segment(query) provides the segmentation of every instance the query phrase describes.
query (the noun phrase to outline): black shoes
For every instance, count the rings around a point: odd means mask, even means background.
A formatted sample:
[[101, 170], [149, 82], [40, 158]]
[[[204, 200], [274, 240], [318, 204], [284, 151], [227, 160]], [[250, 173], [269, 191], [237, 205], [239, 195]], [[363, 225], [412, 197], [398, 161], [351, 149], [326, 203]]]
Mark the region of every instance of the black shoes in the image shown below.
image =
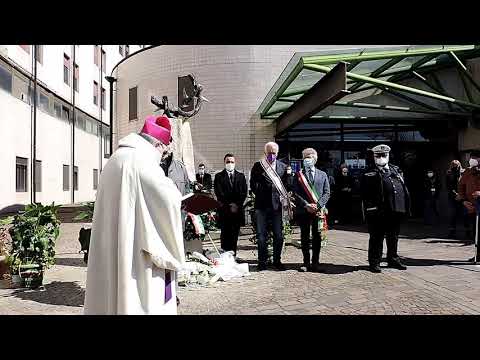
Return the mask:
[[273, 267], [278, 271], [285, 271], [286, 269], [284, 265], [280, 262], [277, 262], [273, 264]]
[[407, 268], [406, 266], [402, 264], [399, 260], [390, 260], [392, 261], [388, 261], [388, 267], [393, 268], [400, 270], [406, 270]]
[[321, 267], [319, 263], [314, 263], [316, 264], [312, 264], [311, 269], [312, 273], [313, 272], [319, 273], [323, 271], [322, 270]]
[[448, 234], [448, 238], [451, 239], [456, 239], [457, 235], [456, 237], [456, 231], [452, 230], [450, 230]]
[[260, 273], [260, 271], [264, 271], [268, 269], [267, 268], [266, 264], [258, 264], [258, 267], [257, 269]]
[[371, 265], [370, 264], [369, 269], [372, 273], [380, 273], [382, 272], [380, 266], [378, 265]]

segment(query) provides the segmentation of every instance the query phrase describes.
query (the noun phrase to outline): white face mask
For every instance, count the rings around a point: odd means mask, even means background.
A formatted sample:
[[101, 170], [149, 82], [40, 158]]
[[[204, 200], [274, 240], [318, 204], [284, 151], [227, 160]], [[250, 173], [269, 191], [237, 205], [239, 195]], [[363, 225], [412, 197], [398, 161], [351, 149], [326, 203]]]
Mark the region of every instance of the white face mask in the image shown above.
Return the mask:
[[434, 174], [432, 173], [434, 172], [428, 172], [427, 175], [429, 178], [432, 178]]
[[347, 176], [348, 175], [348, 171], [342, 171], [343, 176]]
[[471, 158], [469, 161], [469, 165], [470, 167], [474, 167], [478, 166], [478, 160]]
[[292, 170], [286, 170], [287, 175], [288, 174], [291, 174], [292, 172]]
[[311, 158], [305, 158], [303, 161], [305, 168], [310, 168], [314, 166], [314, 160]]
[[225, 164], [225, 169], [230, 172], [232, 172], [234, 170], [235, 166], [235, 164], [233, 163], [227, 163], [229, 164]]
[[376, 165], [383, 167], [387, 165], [389, 160], [389, 156], [388, 155], [385, 157], [375, 157], [375, 161]]
[[205, 171], [204, 169], [199, 169], [199, 173], [200, 175], [204, 175]]

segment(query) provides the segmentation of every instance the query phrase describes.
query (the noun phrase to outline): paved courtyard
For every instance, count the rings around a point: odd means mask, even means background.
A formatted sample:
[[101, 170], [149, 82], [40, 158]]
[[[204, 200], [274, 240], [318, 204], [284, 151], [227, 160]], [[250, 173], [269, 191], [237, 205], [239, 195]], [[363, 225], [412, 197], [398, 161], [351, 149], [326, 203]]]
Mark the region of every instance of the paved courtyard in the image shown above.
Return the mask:
[[[296, 271], [301, 261], [301, 251], [293, 246], [286, 246], [283, 258], [288, 270], [284, 272], [268, 271], [256, 272], [256, 247], [248, 240], [249, 234], [241, 237], [238, 256], [250, 263], [251, 276], [229, 282], [219, 282], [208, 288], [180, 288], [179, 297], [181, 301], [180, 314], [374, 314], [480, 314], [480, 267], [464, 262], [473, 256], [474, 248], [472, 244], [461, 240], [450, 240], [442, 237], [444, 230], [411, 225], [404, 232], [400, 241], [400, 253], [409, 269], [405, 271], [385, 268], [382, 274], [371, 274], [366, 268], [368, 234], [361, 227], [341, 228], [329, 231], [329, 242], [321, 252], [324, 273], [300, 273]], [[61, 235], [57, 243], [57, 264], [46, 272], [44, 290], [29, 291], [0, 288], [0, 314], [81, 314], [83, 310], [86, 268], [79, 250], [78, 231], [82, 224], [62, 224]]]

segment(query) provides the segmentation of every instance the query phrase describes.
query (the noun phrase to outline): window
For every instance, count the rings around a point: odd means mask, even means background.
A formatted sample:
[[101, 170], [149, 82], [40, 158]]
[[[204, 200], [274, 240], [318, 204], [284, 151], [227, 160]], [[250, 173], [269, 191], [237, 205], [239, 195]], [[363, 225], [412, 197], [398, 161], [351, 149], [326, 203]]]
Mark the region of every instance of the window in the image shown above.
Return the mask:
[[54, 101], [54, 113], [56, 117], [60, 119], [62, 117], [61, 114], [61, 105], [56, 101]]
[[98, 83], [95, 81], [93, 81], [93, 103], [98, 106]]
[[125, 45], [125, 56], [128, 56], [130, 52], [129, 51], [129, 45]]
[[99, 47], [98, 45], [94, 45], [94, 64], [98, 66], [99, 64]]
[[101, 56], [102, 56], [101, 60], [101, 64], [102, 72], [105, 73], [106, 73], [106, 54], [104, 50], [102, 48], [101, 52]]
[[79, 86], [79, 66], [76, 64], [74, 64], [74, 75], [73, 82], [74, 90], [78, 92]]
[[76, 166], [74, 166], [73, 179], [73, 184], [74, 190], [78, 190], [78, 167]]
[[68, 191], [69, 189], [69, 178], [70, 180], [69, 173], [69, 165], [63, 165], [63, 191]]
[[123, 45], [119, 45], [119, 51], [120, 55], [124, 56], [124, 52]]
[[134, 87], [129, 89], [129, 121], [137, 119], [137, 87]]
[[70, 118], [69, 113], [70, 115], [70, 109], [67, 107], [62, 105], [62, 114], [61, 118], [67, 121], [68, 122]]
[[35, 45], [36, 55], [36, 61], [40, 63], [41, 64], [43, 64], [43, 45]]
[[36, 160], [35, 163], [35, 192], [41, 192], [42, 190], [42, 180], [41, 182], [42, 176], [42, 161], [40, 160]]
[[98, 169], [93, 169], [93, 188], [95, 191], [98, 187]]
[[75, 115], [76, 120], [75, 122], [77, 127], [83, 130], [86, 130], [86, 119], [83, 114], [79, 113], [81, 112], [76, 112]]
[[70, 86], [70, 59], [65, 53], [64, 56], [64, 83]]
[[38, 92], [38, 105], [40, 109], [48, 113], [50, 112], [49, 103], [49, 98], [44, 93], [40, 92]]
[[109, 129], [108, 127], [104, 127], [104, 132], [103, 130], [104, 136], [104, 157], [106, 158], [110, 156], [110, 138]]
[[6, 68], [1, 65], [0, 66], [0, 88], [9, 92], [10, 94], [12, 91], [12, 73]]
[[16, 192], [27, 192], [27, 187], [28, 159], [26, 158], [16, 157]]
[[106, 108], [106, 101], [105, 94], [105, 90], [102, 86], [101, 91], [101, 107], [104, 111]]
[[20, 45], [21, 48], [29, 54], [30, 54], [30, 45]]

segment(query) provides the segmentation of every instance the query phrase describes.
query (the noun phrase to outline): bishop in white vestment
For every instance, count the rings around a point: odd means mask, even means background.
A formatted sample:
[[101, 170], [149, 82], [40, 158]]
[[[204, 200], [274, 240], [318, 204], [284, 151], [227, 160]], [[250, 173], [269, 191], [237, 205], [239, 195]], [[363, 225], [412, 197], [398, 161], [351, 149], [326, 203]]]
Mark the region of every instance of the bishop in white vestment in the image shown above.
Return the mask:
[[181, 194], [159, 165], [161, 157], [171, 140], [171, 126], [167, 116], [149, 116], [140, 134], [132, 133], [119, 141], [119, 147], [104, 167], [97, 192], [89, 253], [84, 314], [89, 315], [140, 314], [177, 314], [175, 285], [175, 275], [185, 262], [181, 217]]

